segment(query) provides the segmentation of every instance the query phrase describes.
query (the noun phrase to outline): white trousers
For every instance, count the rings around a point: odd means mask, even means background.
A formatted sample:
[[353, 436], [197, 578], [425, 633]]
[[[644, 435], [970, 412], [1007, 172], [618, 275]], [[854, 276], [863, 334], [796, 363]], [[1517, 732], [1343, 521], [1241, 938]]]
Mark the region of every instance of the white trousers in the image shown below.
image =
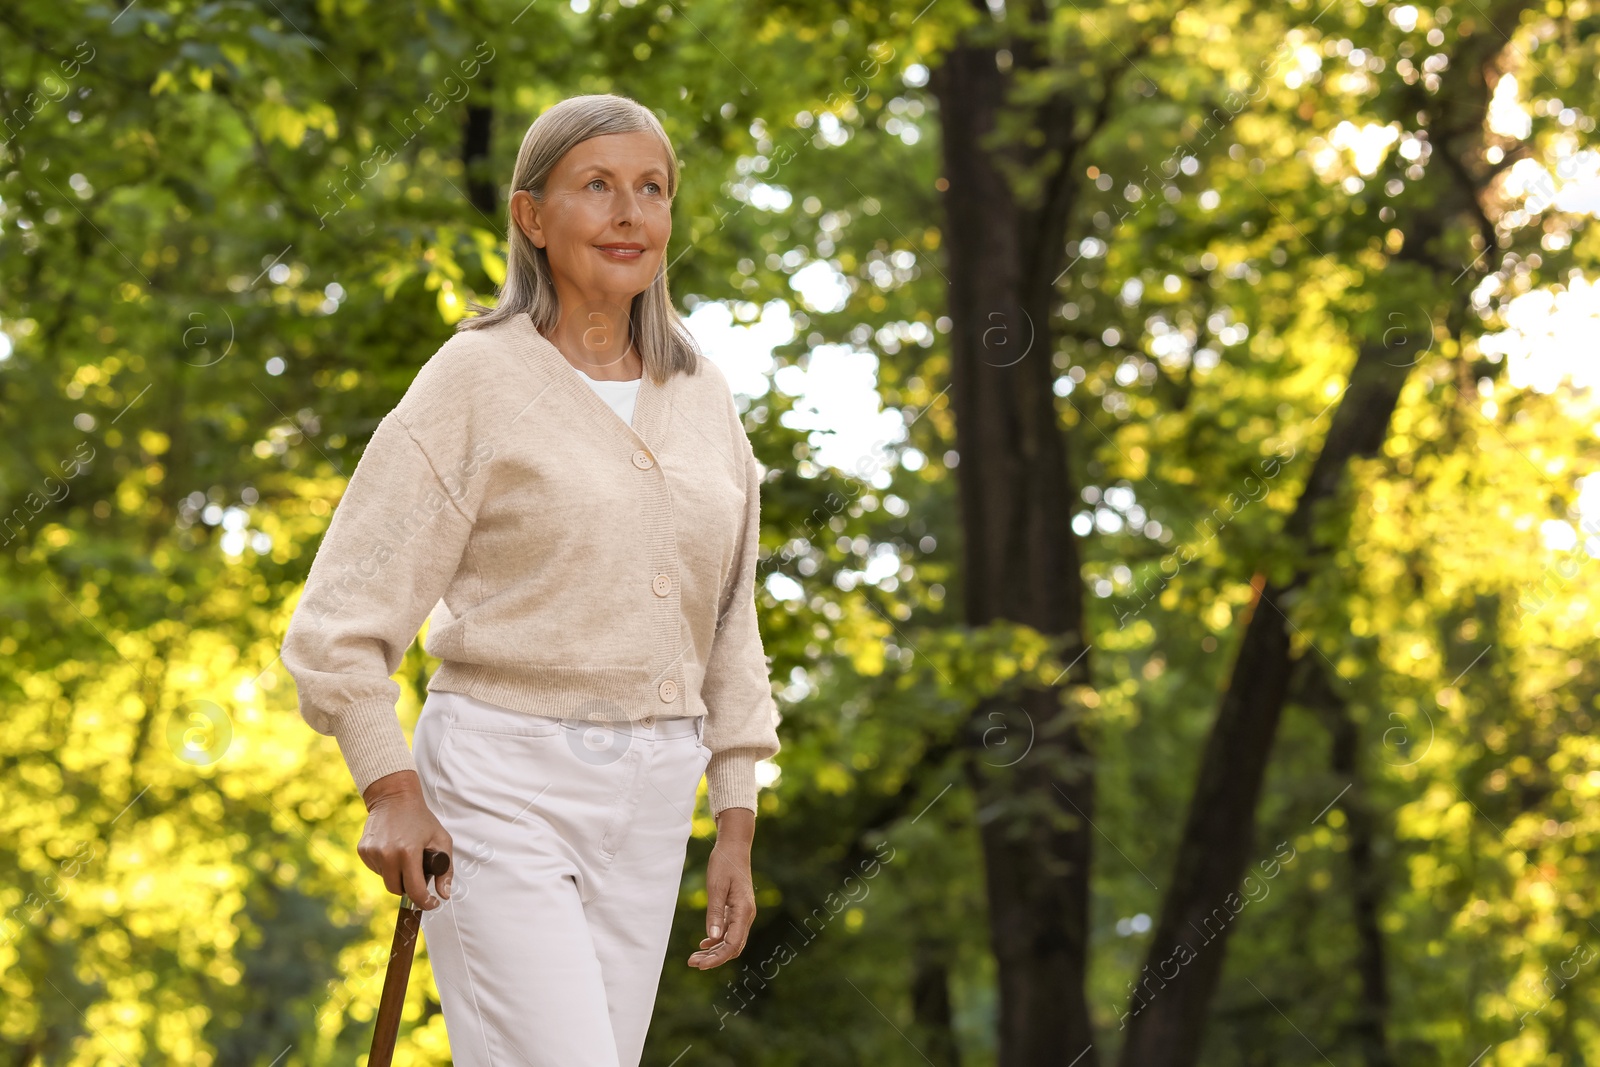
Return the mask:
[[696, 792], [711, 752], [703, 745], [703, 717], [676, 717], [603, 725], [522, 713], [458, 693], [429, 692], [414, 732], [414, 753], [427, 804], [453, 838], [452, 898], [421, 917], [455, 1067], [638, 1067], [654, 1005], [682, 875]]

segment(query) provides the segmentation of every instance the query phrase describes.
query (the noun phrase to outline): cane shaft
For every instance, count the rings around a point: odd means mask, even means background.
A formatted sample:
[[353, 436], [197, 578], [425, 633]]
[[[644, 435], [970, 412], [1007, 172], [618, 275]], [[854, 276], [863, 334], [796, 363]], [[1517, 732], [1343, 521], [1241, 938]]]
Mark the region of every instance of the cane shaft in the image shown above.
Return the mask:
[[[407, 895], [401, 894], [393, 942], [376, 1019], [368, 1067], [390, 1067], [398, 1038], [398, 1032], [422, 914]], [[449, 871], [451, 861], [446, 853], [425, 848], [422, 859], [424, 880], [438, 878]]]
[[368, 1067], [390, 1067], [397, 1040], [400, 1020], [420, 924], [421, 911], [409, 906], [408, 900], [399, 908], [394, 936], [375, 1024], [375, 1029]]

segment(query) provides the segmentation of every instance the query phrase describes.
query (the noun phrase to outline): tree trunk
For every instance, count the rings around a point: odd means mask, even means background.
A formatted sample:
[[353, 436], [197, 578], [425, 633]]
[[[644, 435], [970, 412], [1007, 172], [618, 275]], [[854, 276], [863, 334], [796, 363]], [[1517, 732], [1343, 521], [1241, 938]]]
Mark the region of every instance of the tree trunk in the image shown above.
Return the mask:
[[[1255, 811], [1294, 664], [1286, 612], [1311, 576], [1310, 562], [1327, 550], [1313, 545], [1307, 548], [1304, 564], [1286, 584], [1267, 583], [1254, 606], [1202, 760], [1176, 860], [1174, 874], [1128, 1016], [1128, 1034], [1119, 1062], [1126, 1067], [1186, 1067], [1196, 1061], [1207, 1007], [1222, 966], [1232, 923], [1216, 921], [1215, 913], [1237, 889], [1255, 853]], [[1290, 537], [1305, 538], [1317, 506], [1335, 495], [1340, 477], [1352, 458], [1378, 452], [1409, 367], [1391, 364], [1392, 352], [1380, 343], [1363, 345], [1324, 446], [1284, 532]]]
[[1386, 1028], [1389, 1005], [1384, 944], [1380, 924], [1382, 874], [1374, 856], [1375, 821], [1368, 804], [1359, 757], [1361, 734], [1347, 703], [1331, 684], [1319, 661], [1306, 660], [1293, 699], [1317, 711], [1330, 733], [1330, 766], [1339, 782], [1348, 783], [1336, 805], [1346, 816], [1352, 921], [1357, 935], [1356, 966], [1362, 992], [1353, 1029], [1367, 1067], [1391, 1067], [1394, 1062], [1388, 1046]]
[[[466, 111], [466, 118], [463, 131], [462, 154], [468, 197], [474, 207], [496, 225], [497, 195], [495, 183], [488, 170], [491, 145], [493, 110], [491, 106], [468, 104]], [[493, 87], [486, 75], [484, 87], [486, 93]]]
[[924, 1058], [936, 1067], [959, 1067], [960, 1061], [958, 1044], [955, 1037], [949, 988], [948, 946], [936, 939], [919, 937], [914, 950], [911, 995], [913, 1014], [922, 1041], [921, 1048]]
[[[1316, 510], [1334, 497], [1340, 480], [1353, 457], [1377, 455], [1407, 375], [1419, 357], [1396, 359], [1396, 350], [1381, 338], [1364, 338], [1347, 389], [1339, 400], [1327, 438], [1283, 534], [1304, 548], [1303, 561], [1286, 584], [1267, 583], [1254, 606], [1205, 750], [1162, 911], [1126, 1020], [1128, 1032], [1119, 1057], [1120, 1067], [1190, 1067], [1198, 1060], [1207, 1009], [1222, 968], [1232, 923], [1204, 922], [1236, 891], [1254, 852], [1257, 802], [1293, 667], [1287, 611], [1313, 574], [1313, 564], [1330, 550], [1310, 537]], [[1481, 169], [1482, 130], [1490, 95], [1484, 73], [1507, 40], [1527, 0], [1499, 0], [1483, 18], [1492, 24], [1462, 37], [1439, 93], [1428, 105], [1441, 175], [1435, 182], [1433, 197], [1412, 214], [1404, 248], [1391, 262], [1433, 273], [1434, 291], [1449, 294], [1458, 307], [1472, 289], [1451, 266], [1440, 261], [1433, 240], [1464, 219], [1481, 234], [1485, 221], [1478, 197], [1489, 176]]]
[[[1082, 652], [1082, 595], [1077, 544], [1069, 526], [1073, 497], [1053, 393], [1049, 337], [1049, 286], [1031, 275], [1029, 259], [1052, 235], [1038, 236], [1035, 218], [1016, 203], [994, 152], [982, 139], [994, 129], [1006, 88], [992, 48], [957, 47], [933, 76], [940, 103], [947, 196], [953, 403], [956, 411], [966, 621], [975, 627], [1003, 618], [1066, 639], [1068, 661]], [[1083, 739], [1072, 716], [1063, 715], [1059, 689], [1025, 691], [1016, 703], [987, 701], [973, 713], [969, 769], [978, 800], [992, 944], [999, 970], [999, 1064], [1003, 1067], [1097, 1063], [1083, 984], [1086, 961], [1093, 778]], [[1070, 682], [1086, 680], [1087, 665], [1079, 658]], [[1028, 293], [1045, 294], [1030, 307]]]

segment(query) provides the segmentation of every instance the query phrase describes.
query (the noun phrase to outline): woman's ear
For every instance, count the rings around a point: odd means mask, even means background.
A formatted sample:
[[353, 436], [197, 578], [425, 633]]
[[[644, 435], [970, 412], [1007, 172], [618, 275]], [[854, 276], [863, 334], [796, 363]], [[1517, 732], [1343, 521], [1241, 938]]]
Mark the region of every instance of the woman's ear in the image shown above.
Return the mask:
[[517, 190], [512, 194], [510, 203], [512, 217], [515, 223], [525, 236], [538, 247], [543, 247], [543, 239], [536, 212], [537, 203], [527, 190]]

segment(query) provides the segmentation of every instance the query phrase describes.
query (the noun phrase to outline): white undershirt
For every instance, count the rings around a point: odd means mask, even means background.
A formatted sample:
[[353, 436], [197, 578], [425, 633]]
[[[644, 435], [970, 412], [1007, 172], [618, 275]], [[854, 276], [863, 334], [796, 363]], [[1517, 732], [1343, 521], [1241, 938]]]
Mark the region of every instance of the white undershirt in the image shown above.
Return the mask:
[[630, 425], [638, 393], [642, 378], [629, 381], [610, 381], [593, 379], [580, 369], [574, 366], [572, 368], [617, 414], [625, 423]]

